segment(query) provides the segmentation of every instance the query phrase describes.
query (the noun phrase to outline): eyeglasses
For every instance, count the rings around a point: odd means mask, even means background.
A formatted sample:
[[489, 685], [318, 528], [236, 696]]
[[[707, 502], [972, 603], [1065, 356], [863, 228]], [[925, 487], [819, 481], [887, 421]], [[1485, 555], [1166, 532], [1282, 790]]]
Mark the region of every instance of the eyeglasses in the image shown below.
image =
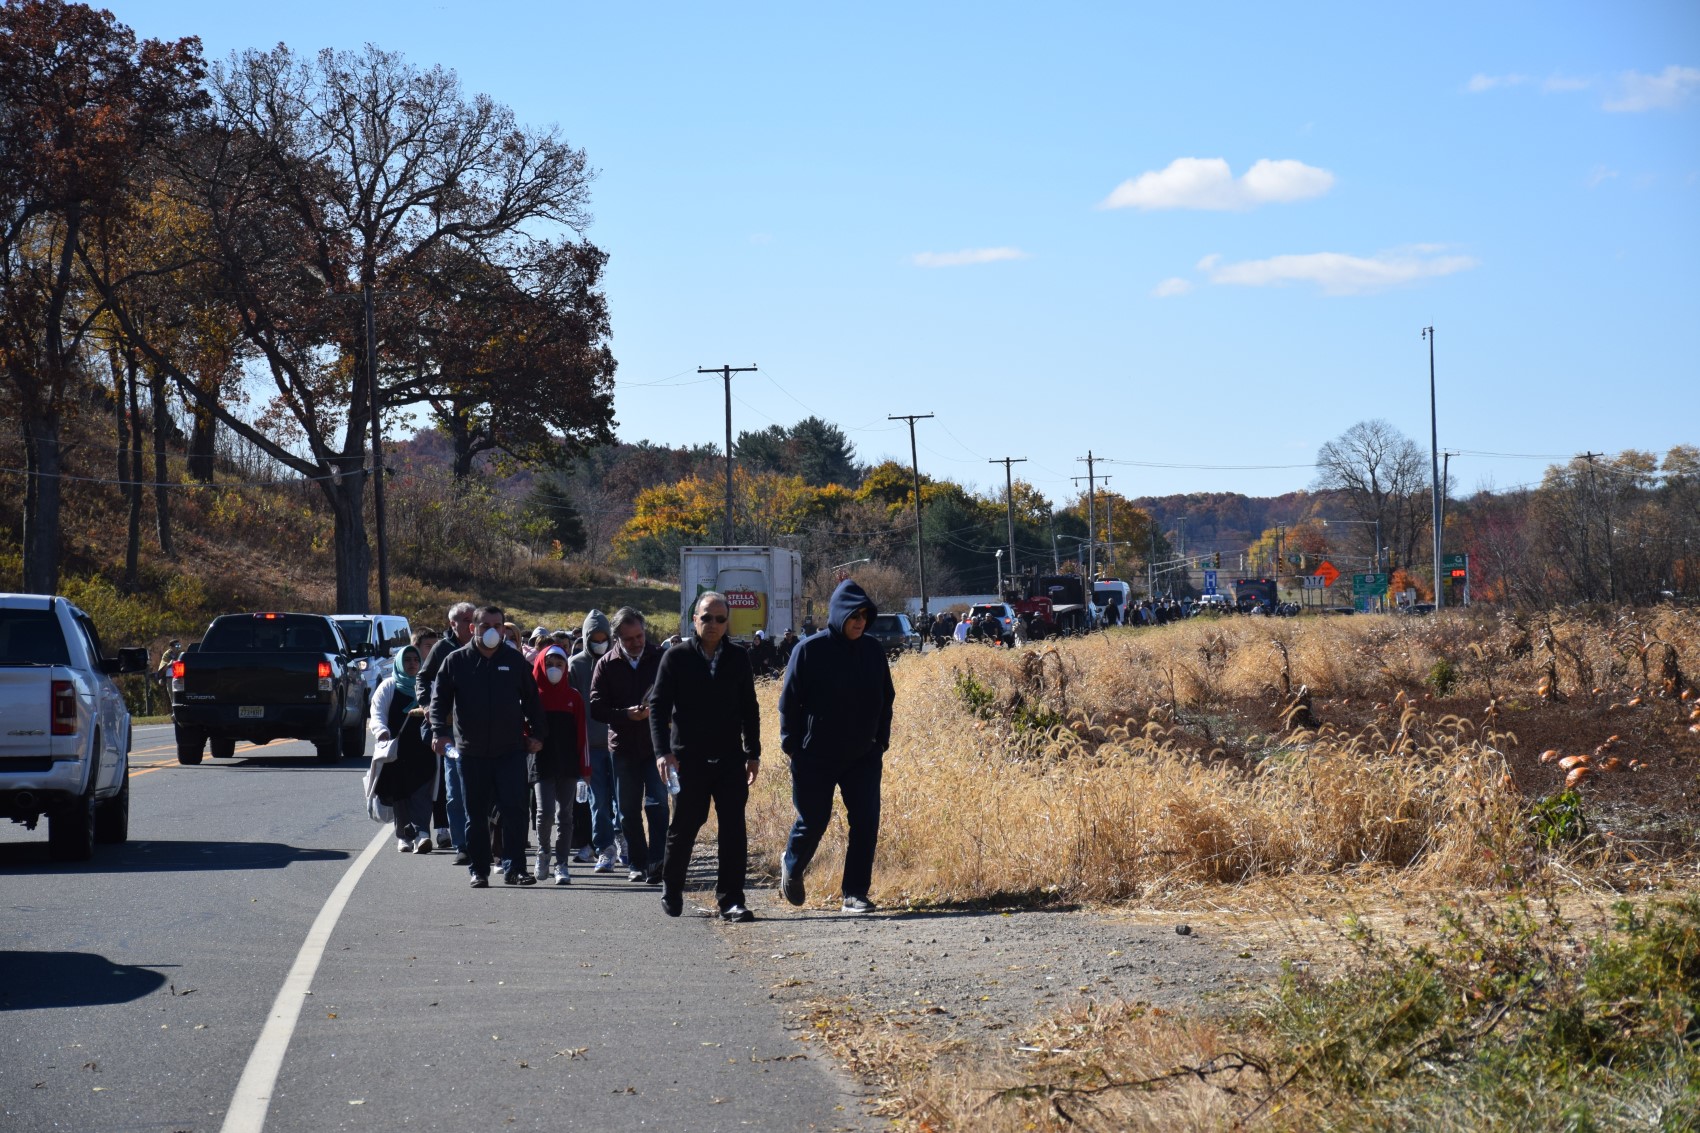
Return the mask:
[[704, 613], [697, 616], [702, 623], [725, 624], [728, 620], [728, 616], [723, 614], [719, 615]]
[[846, 621], [863, 620], [868, 620], [868, 612], [864, 609], [859, 609], [847, 616]]

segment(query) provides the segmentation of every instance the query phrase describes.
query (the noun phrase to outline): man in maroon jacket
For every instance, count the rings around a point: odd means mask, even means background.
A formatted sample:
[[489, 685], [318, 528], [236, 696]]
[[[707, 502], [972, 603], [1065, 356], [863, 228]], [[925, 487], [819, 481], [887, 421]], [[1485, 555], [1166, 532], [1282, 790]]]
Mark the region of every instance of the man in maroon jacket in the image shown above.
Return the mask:
[[[589, 709], [592, 719], [609, 725], [608, 744], [614, 767], [615, 791], [630, 862], [628, 880], [660, 885], [669, 822], [668, 794], [661, 780], [651, 739], [649, 697], [664, 650], [649, 642], [644, 616], [634, 608], [623, 607], [610, 620], [616, 646], [598, 660], [591, 675]], [[650, 829], [645, 837], [645, 815]]]

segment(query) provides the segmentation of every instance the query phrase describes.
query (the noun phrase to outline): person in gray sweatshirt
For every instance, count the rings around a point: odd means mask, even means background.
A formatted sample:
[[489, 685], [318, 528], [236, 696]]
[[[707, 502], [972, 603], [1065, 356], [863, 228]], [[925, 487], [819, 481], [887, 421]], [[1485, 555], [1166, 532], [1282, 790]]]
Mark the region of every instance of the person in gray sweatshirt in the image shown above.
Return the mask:
[[[608, 724], [592, 719], [589, 723], [588, 742], [591, 768], [589, 805], [591, 818], [589, 845], [598, 856], [606, 858], [612, 868], [616, 831], [620, 828], [615, 797], [614, 776], [608, 741]], [[586, 617], [582, 629], [584, 647], [571, 655], [568, 666], [568, 681], [588, 704], [592, 673], [596, 664], [609, 650], [611, 639], [610, 621], [603, 611], [592, 609]]]

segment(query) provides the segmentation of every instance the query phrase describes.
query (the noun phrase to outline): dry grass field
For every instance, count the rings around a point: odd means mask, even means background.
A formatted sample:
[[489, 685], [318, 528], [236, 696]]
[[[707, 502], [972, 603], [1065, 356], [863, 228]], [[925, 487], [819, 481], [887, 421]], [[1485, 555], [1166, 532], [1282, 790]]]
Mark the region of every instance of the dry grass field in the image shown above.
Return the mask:
[[[1275, 916], [1326, 889], [1357, 913], [1338, 925], [1335, 963], [1292, 970], [1249, 1009], [1182, 1017], [1135, 1003], [1084, 1003], [1042, 1023], [1056, 1053], [1005, 1065], [970, 1046], [934, 1047], [858, 1023], [854, 1010], [829, 1012], [841, 1051], [896, 1092], [889, 1110], [912, 1129], [1337, 1128], [1492, 1128], [1521, 1114], [1525, 1128], [1683, 1128], [1700, 1117], [1700, 920], [1695, 849], [1700, 842], [1700, 709], [1688, 681], [1700, 668], [1700, 615], [1665, 609], [1519, 617], [1459, 612], [1437, 618], [1221, 619], [1110, 633], [1012, 651], [965, 645], [897, 663], [898, 718], [887, 762], [875, 899], [906, 907], [1260, 908]], [[783, 761], [773, 760], [751, 799], [751, 843], [773, 869], [791, 816]], [[811, 873], [811, 895], [828, 902], [843, 843], [837, 823]], [[1621, 896], [1635, 902], [1584, 927], [1574, 914]], [[768, 752], [777, 754], [776, 685], [764, 690]], [[1377, 928], [1393, 919], [1411, 927], [1400, 935]]]

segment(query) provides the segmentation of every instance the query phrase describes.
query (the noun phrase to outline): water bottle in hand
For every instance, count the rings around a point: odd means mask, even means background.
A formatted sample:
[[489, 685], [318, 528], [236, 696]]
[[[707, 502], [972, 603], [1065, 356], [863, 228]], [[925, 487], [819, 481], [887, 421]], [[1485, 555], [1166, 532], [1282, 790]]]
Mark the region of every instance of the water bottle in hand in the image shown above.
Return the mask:
[[677, 768], [669, 768], [667, 779], [669, 794], [677, 796], [680, 792], [680, 783]]
[[582, 778], [577, 781], [575, 795], [577, 803], [587, 803], [589, 799], [588, 783]]

